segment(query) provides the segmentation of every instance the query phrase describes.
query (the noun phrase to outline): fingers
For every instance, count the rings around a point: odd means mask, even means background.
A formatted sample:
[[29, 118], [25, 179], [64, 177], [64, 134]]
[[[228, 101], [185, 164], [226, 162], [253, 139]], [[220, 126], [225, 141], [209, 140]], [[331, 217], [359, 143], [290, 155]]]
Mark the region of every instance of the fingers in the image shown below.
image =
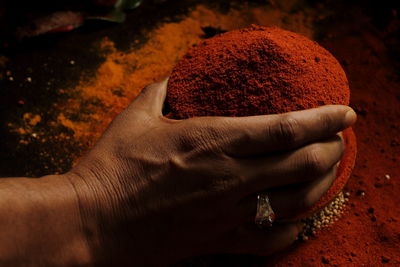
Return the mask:
[[[335, 165], [332, 170], [323, 176], [316, 180], [306, 184], [283, 188], [268, 191], [268, 195], [277, 220], [282, 219], [297, 219], [319, 201], [319, 200], [330, 187], [336, 177], [336, 171], [337, 167]], [[238, 205], [238, 216], [242, 216], [238, 219], [238, 223], [242, 223], [245, 221], [253, 221], [256, 213], [257, 201], [256, 195], [253, 195], [242, 200]]]
[[242, 178], [246, 187], [251, 193], [258, 192], [262, 189], [265, 190], [270, 188], [279, 187], [287, 185], [297, 184], [312, 181], [326, 173], [335, 165], [339, 162], [345, 149], [344, 142], [341, 136], [337, 135], [333, 137], [321, 142], [311, 144], [289, 153], [283, 153], [276, 156], [265, 157], [254, 159], [235, 159], [239, 169], [238, 172], [242, 173]]
[[277, 211], [276, 212], [277, 219], [285, 219], [296, 218], [302, 215], [307, 212], [310, 208], [314, 206], [331, 186], [336, 177], [336, 167], [331, 171], [321, 178], [306, 185], [302, 186], [295, 186], [294, 188], [277, 190], [271, 192], [271, 203], [276, 203], [270, 205], [275, 205]]
[[274, 152], [286, 151], [300, 147], [306, 144], [330, 137], [354, 124], [356, 120], [356, 116], [354, 111], [350, 107], [338, 105], [329, 105], [318, 108], [276, 115], [270, 115], [234, 118], [211, 117], [198, 118], [203, 124], [217, 128], [220, 133], [221, 145], [226, 154], [235, 157], [245, 157], [259, 155], [263, 155]]
[[297, 223], [285, 224], [278, 224], [278, 223], [269, 229], [260, 229], [253, 224], [249, 224], [238, 228], [233, 231], [228, 233], [222, 244], [221, 252], [226, 253], [245, 254], [249, 254], [261, 256], [267, 256], [284, 249], [288, 247], [295, 242], [296, 239], [302, 228]]
[[138, 109], [147, 111], [153, 115], [157, 116], [162, 115], [162, 110], [163, 106], [166, 96], [168, 79], [163, 80], [163, 81], [146, 86], [132, 103], [128, 109]]

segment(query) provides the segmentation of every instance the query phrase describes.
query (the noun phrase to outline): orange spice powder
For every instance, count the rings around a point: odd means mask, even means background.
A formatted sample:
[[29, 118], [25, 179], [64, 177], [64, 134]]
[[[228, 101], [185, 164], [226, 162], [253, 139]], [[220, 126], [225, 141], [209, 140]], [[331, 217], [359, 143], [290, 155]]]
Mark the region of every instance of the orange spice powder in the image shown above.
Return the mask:
[[[105, 39], [100, 42], [100, 53], [106, 53], [105, 61], [98, 68], [94, 77], [83, 77], [75, 90], [78, 94], [76, 98], [71, 98], [61, 111], [58, 117], [58, 122], [73, 131], [75, 139], [81, 139], [85, 142], [93, 143], [117, 114], [127, 106], [140, 92], [142, 88], [149, 84], [167, 77], [176, 63], [186, 52], [190, 48], [204, 39], [203, 27], [211, 26], [225, 30], [230, 30], [245, 27], [253, 23], [261, 25], [275, 25], [299, 32], [309, 37], [313, 35], [311, 28], [312, 21], [302, 13], [291, 14], [265, 7], [250, 7], [244, 4], [240, 9], [232, 9], [224, 14], [200, 4], [180, 21], [175, 23], [162, 23], [155, 29], [147, 34], [147, 41], [140, 48], [127, 51], [118, 51], [111, 40]], [[84, 108], [90, 112], [76, 116], [76, 112]]]

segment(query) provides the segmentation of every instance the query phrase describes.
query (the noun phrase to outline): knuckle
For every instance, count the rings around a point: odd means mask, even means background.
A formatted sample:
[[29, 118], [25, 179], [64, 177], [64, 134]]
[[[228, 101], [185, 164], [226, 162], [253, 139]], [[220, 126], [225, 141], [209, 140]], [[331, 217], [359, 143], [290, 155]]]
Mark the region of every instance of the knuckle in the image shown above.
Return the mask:
[[182, 156], [174, 155], [170, 157], [168, 161], [168, 164], [170, 168], [171, 169], [178, 172], [182, 171], [186, 169], [187, 169], [186, 163]]
[[221, 145], [221, 150], [225, 156], [235, 157], [240, 154], [245, 153], [243, 148], [254, 142], [259, 142], [252, 135], [251, 131], [247, 129], [243, 129], [243, 130], [233, 132], [233, 131], [230, 132], [228, 137], [227, 134], [225, 137], [221, 138], [219, 142]]
[[319, 124], [323, 130], [330, 131], [334, 128], [335, 123], [334, 118], [329, 114], [321, 114], [318, 118]]
[[234, 141], [235, 143], [242, 144], [246, 144], [250, 142], [252, 141], [250, 140], [254, 140], [253, 134], [251, 130], [249, 129], [241, 129], [239, 133], [237, 134], [237, 138], [234, 138], [237, 140], [231, 140]]
[[306, 172], [310, 174], [314, 174], [319, 175], [324, 173], [327, 169], [327, 165], [326, 161], [324, 157], [324, 153], [319, 145], [315, 145], [311, 148], [305, 153], [304, 162]]
[[279, 121], [274, 135], [275, 135], [276, 140], [281, 143], [285, 143], [289, 145], [292, 145], [296, 143], [296, 142], [299, 138], [299, 131], [300, 127], [298, 120], [294, 119], [295, 118], [288, 116], [290, 115], [286, 115], [280, 120]]

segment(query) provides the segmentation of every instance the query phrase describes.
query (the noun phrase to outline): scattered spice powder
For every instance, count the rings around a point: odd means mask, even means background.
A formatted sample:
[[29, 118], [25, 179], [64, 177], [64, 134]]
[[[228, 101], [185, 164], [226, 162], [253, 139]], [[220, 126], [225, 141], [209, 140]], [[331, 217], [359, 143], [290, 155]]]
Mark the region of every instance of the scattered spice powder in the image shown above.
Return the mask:
[[[146, 40], [143, 44], [137, 40], [133, 41], [132, 48], [126, 51], [117, 50], [112, 40], [105, 38], [98, 43], [97, 47], [99, 56], [104, 56], [104, 61], [97, 69], [94, 75], [83, 74], [78, 85], [74, 88], [59, 88], [57, 92], [69, 98], [54, 103], [54, 109], [43, 111], [52, 115], [40, 114], [42, 118], [46, 117], [45, 123], [46, 127], [30, 127], [25, 120], [8, 122], [9, 131], [20, 134], [22, 130], [26, 132], [20, 135], [20, 150], [26, 150], [26, 146], [33, 143], [44, 142], [51, 144], [65, 144], [50, 153], [46, 151], [40, 152], [43, 161], [49, 160], [51, 166], [47, 169], [63, 173], [71, 167], [71, 162], [76, 162], [83, 153], [93, 145], [115, 116], [119, 114], [140, 92], [144, 86], [169, 76], [175, 64], [187, 51], [210, 35], [210, 29], [218, 29], [218, 31], [226, 31], [246, 27], [253, 23], [261, 25], [273, 25], [278, 26], [301, 33], [309, 37], [314, 36], [311, 28], [313, 15], [315, 11], [311, 9], [301, 10], [293, 12], [290, 6], [284, 11], [266, 6], [255, 6], [244, 4], [223, 13], [203, 5], [196, 6], [184, 16], [180, 17], [177, 22], [167, 22], [161, 23], [152, 30], [145, 33]], [[59, 158], [68, 154], [68, 158], [60, 165]], [[29, 176], [34, 176], [41, 171], [25, 173]], [[31, 137], [33, 131], [38, 134], [38, 138]], [[9, 71], [8, 80], [14, 80]], [[53, 81], [49, 80], [47, 86], [51, 85]]]
[[24, 113], [26, 114], [23, 114], [23, 118], [26, 122], [28, 124], [31, 126], [36, 126], [41, 120], [41, 116], [37, 114], [28, 113]]
[[[98, 69], [94, 77], [83, 77], [78, 87], [74, 89], [78, 93], [76, 98], [71, 98], [67, 104], [61, 108], [62, 112], [58, 118], [58, 122], [72, 130], [76, 139], [84, 138], [86, 142], [93, 143], [116, 115], [132, 101], [146, 85], [162, 79], [169, 75], [177, 61], [184, 56], [188, 49], [201, 42], [204, 38], [203, 28], [211, 25], [215, 28], [229, 30], [245, 27], [252, 23], [264, 25], [273, 23], [274, 25], [281, 26], [300, 32], [312, 38], [311, 21], [302, 12], [294, 13], [277, 12], [276, 10], [264, 7], [250, 7], [244, 4], [240, 9], [231, 9], [228, 13], [223, 14], [200, 4], [179, 22], [162, 24], [153, 31], [148, 33], [148, 41], [142, 47], [125, 52], [117, 50], [111, 40], [105, 38], [99, 45], [100, 51], [106, 54], [105, 60]], [[76, 112], [83, 109], [90, 110], [87, 114], [76, 116]], [[79, 118], [74, 120], [70, 117]]]
[[[391, 55], [389, 51], [390, 45], [385, 42], [385, 36], [390, 36], [390, 31], [384, 33], [373, 26], [371, 21], [365, 20], [366, 16], [358, 14], [351, 20], [337, 20], [323, 30], [331, 36], [321, 43], [331, 51], [343, 64], [352, 89], [352, 105], [358, 112], [358, 121], [353, 128], [357, 135], [358, 158], [351, 178], [348, 182], [346, 189], [350, 194], [346, 209], [342, 215], [342, 219], [318, 234], [316, 238], [311, 236], [312, 242], [302, 242], [296, 246], [270, 258], [262, 266], [295, 266], [357, 266], [400, 266], [400, 214], [399, 210], [400, 196], [400, 170], [399, 166], [400, 158], [400, 147], [391, 143], [398, 135], [400, 124], [398, 118], [400, 114], [400, 99], [397, 92], [400, 87], [399, 80], [395, 73], [396, 69], [389, 63]], [[387, 180], [383, 175], [390, 173], [391, 179]]]

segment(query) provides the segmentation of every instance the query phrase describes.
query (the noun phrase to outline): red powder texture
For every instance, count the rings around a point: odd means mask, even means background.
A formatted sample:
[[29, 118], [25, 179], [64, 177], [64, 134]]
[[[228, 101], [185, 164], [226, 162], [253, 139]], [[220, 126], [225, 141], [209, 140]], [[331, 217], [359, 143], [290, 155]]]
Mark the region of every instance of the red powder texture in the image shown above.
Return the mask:
[[232, 31], [207, 40], [187, 53], [175, 68], [170, 78], [167, 99], [171, 108], [173, 118], [182, 119], [195, 116], [223, 115], [228, 116], [242, 116], [280, 113], [317, 107], [326, 104], [349, 104], [349, 91], [348, 82], [345, 74], [337, 60], [327, 51], [316, 43], [298, 34], [277, 28], [270, 28], [254, 26], [247, 29]]
[[337, 170], [337, 175], [336, 179], [332, 185], [328, 190], [313, 207], [312, 206], [304, 216], [310, 216], [317, 212], [331, 201], [333, 197], [340, 193], [346, 184], [351, 174], [355, 164], [356, 159], [357, 149], [356, 137], [351, 127], [343, 131], [343, 137], [345, 144], [345, 150], [342, 157], [340, 164]]
[[309, 242], [299, 242], [288, 250], [266, 260], [259, 264], [247, 264], [248, 260], [236, 260], [239, 264], [229, 266], [299, 267], [337, 266], [341, 267], [400, 266], [400, 139], [399, 135], [400, 127], [400, 96], [399, 92], [400, 80], [393, 73], [399, 71], [390, 64], [392, 56], [389, 52], [389, 44], [384, 42], [391, 32], [383, 33], [375, 29], [370, 20], [365, 19], [364, 15], [356, 14], [354, 18], [355, 23], [350, 23], [346, 20], [338, 20], [327, 30], [336, 37], [324, 40], [324, 44], [341, 62], [345, 62], [345, 69], [348, 76], [352, 90], [352, 106], [359, 112], [358, 121], [353, 128], [357, 135], [357, 146], [359, 151], [356, 164], [351, 177], [346, 186], [346, 191], [350, 192], [350, 204], [342, 219], [320, 232]]
[[[277, 28], [272, 28], [254, 26], [250, 28], [229, 32], [207, 40], [188, 52], [176, 66], [169, 80], [167, 99], [169, 103], [171, 111], [170, 117], [181, 119], [197, 116], [243, 116], [281, 113], [312, 108], [328, 104], [339, 104], [348, 105], [350, 92], [346, 75], [337, 60], [326, 50], [313, 41], [298, 34]], [[344, 132], [346, 150], [338, 170], [337, 178], [329, 190], [314, 207], [309, 210], [304, 216], [310, 215], [326, 205], [342, 190], [350, 175], [355, 162], [356, 150], [356, 141], [353, 131], [349, 129]]]

